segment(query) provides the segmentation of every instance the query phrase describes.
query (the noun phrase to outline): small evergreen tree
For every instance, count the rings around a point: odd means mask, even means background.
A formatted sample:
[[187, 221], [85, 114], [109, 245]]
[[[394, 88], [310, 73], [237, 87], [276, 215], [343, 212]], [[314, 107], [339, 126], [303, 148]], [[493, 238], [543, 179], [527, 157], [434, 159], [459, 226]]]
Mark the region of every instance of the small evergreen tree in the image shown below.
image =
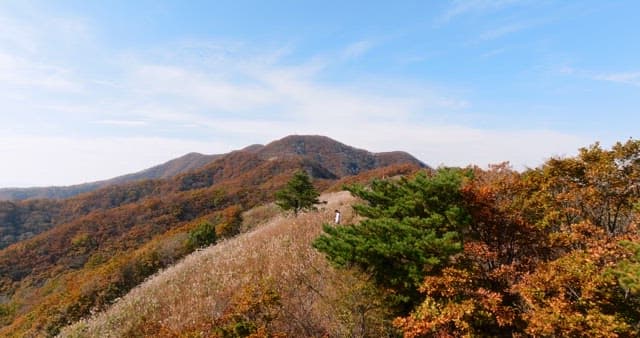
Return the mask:
[[420, 297], [418, 289], [427, 274], [436, 273], [447, 264], [448, 258], [462, 249], [461, 236], [461, 228], [469, 222], [468, 213], [464, 210], [459, 189], [465, 174], [457, 170], [442, 169], [430, 177], [422, 173], [411, 179], [376, 181], [369, 187], [356, 186], [348, 187], [348, 191], [367, 202], [353, 207], [357, 212], [366, 219], [357, 224], [335, 227], [325, 224], [323, 233], [313, 244], [315, 248], [326, 254], [327, 258], [337, 266], [348, 267], [356, 267], [371, 274], [375, 283], [389, 293], [389, 300], [399, 313], [406, 313]]
[[299, 170], [294, 175], [291, 180], [287, 183], [286, 187], [276, 193], [276, 204], [284, 210], [292, 210], [296, 216], [302, 210], [313, 210], [315, 209], [314, 205], [320, 203], [318, 199], [319, 194], [311, 182], [311, 179], [305, 171]]
[[188, 243], [187, 242], [188, 247], [192, 250], [210, 245], [217, 241], [217, 237], [215, 227], [213, 223], [207, 220], [205, 220], [196, 226], [196, 228], [189, 232]]

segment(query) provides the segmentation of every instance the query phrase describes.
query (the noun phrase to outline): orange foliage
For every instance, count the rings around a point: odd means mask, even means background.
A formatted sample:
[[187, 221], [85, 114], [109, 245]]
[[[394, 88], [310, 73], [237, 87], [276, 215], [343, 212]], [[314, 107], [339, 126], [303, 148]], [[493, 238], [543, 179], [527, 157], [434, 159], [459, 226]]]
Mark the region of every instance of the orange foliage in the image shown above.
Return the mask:
[[[108, 187], [63, 201], [33, 201], [0, 203], [0, 219], [15, 219], [17, 223], [33, 228], [32, 238], [19, 242], [0, 251], [0, 298], [8, 299], [16, 308], [9, 317], [3, 315], [2, 321], [11, 321], [10, 325], [0, 328], [0, 335], [53, 335], [63, 326], [104, 308], [155, 272], [173, 263], [188, 253], [185, 236], [202, 219], [213, 220], [219, 237], [229, 237], [239, 233], [241, 210], [273, 200], [274, 192], [282, 188], [296, 170], [304, 168], [310, 171], [319, 170], [319, 164], [300, 157], [264, 158], [254, 152], [238, 151], [227, 155], [196, 171], [163, 180], [149, 180]], [[318, 187], [322, 190], [332, 184], [333, 180], [316, 180]], [[35, 218], [39, 209], [46, 217]]]
[[473, 167], [474, 177], [462, 189], [472, 221], [470, 227], [464, 230], [465, 243], [463, 252], [455, 257], [440, 274], [426, 277], [421, 289], [426, 299], [409, 316], [396, 319], [395, 323], [407, 337], [433, 336], [438, 337], [485, 335], [536, 336], [607, 337], [636, 336], [640, 334], [640, 298], [623, 286], [612, 270], [632, 255], [619, 243], [640, 243], [640, 236], [633, 221], [638, 215], [634, 208], [640, 200], [640, 142], [631, 140], [624, 144], [617, 144], [610, 150], [602, 150], [598, 144], [581, 150], [577, 158], [551, 159], [540, 168], [517, 173], [504, 164], [492, 166], [487, 172]]

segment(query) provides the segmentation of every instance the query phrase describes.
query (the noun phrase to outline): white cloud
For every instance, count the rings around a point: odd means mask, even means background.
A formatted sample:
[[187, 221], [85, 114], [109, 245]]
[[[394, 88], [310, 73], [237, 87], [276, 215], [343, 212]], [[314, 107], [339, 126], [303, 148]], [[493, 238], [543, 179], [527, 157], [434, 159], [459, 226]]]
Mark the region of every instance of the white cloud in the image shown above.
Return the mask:
[[98, 120], [93, 123], [105, 125], [121, 126], [132, 127], [143, 126], [147, 125], [147, 121], [133, 120]]
[[505, 48], [496, 48], [483, 53], [480, 55], [484, 58], [488, 58], [499, 55], [504, 53], [509, 49]]
[[537, 166], [551, 156], [573, 154], [580, 147], [591, 141], [573, 135], [546, 130], [488, 130], [453, 124], [437, 124], [393, 118], [381, 121], [367, 119], [349, 120], [323, 118], [312, 121], [305, 119], [285, 121], [275, 121], [270, 119], [218, 118], [185, 115], [183, 119], [174, 115], [176, 120], [195, 122], [187, 127], [208, 130], [209, 140], [187, 140], [180, 138], [146, 137], [54, 137], [23, 135], [11, 135], [0, 137], [0, 151], [7, 162], [13, 165], [0, 167], [0, 186], [20, 186], [31, 185], [72, 184], [108, 178], [144, 169], [192, 151], [204, 153], [223, 153], [255, 143], [266, 143], [290, 134], [316, 134], [325, 135], [347, 144], [375, 152], [398, 150], [407, 151], [432, 166], [445, 165], [465, 166], [469, 164], [486, 165], [509, 160], [518, 169]]
[[600, 80], [617, 83], [631, 85], [636, 86], [640, 86], [640, 71], [633, 71], [629, 72], [607, 73], [597, 74], [593, 76], [595, 79]]
[[[479, 129], [452, 124], [431, 124], [442, 113], [467, 109], [471, 104], [465, 100], [419, 84], [405, 84], [392, 80], [393, 85], [373, 87], [355, 84], [325, 84], [314, 79], [315, 73], [302, 65], [284, 66], [277, 62], [243, 67], [261, 55], [243, 55], [234, 62], [222, 57], [217, 65], [206, 64], [203, 72], [194, 71], [194, 65], [178, 64], [131, 64], [125, 67], [120, 89], [128, 94], [113, 99], [114, 103], [99, 108], [103, 111], [120, 111], [120, 113], [107, 113], [92, 122], [108, 126], [146, 127], [140, 131], [148, 136], [91, 138], [71, 137], [21, 136], [0, 140], [9, 149], [1, 149], [9, 163], [17, 163], [0, 174], [0, 186], [68, 184], [107, 178], [143, 169], [189, 152], [217, 153], [239, 148], [252, 143], [265, 143], [290, 134], [317, 134], [326, 135], [342, 142], [373, 151], [406, 150], [431, 165], [465, 165], [472, 163], [483, 165], [509, 160], [518, 167], [536, 165], [552, 154], [572, 151], [585, 143], [573, 136], [546, 131], [530, 131], [510, 132]], [[215, 143], [155, 137], [153, 132], [145, 133], [148, 125], [190, 129], [188, 133], [206, 131], [210, 140], [220, 140]], [[84, 108], [62, 105], [50, 108], [80, 114]], [[45, 167], [36, 163], [51, 163]]]
[[391, 82], [387, 79], [369, 79], [374, 83], [379, 83], [376, 87], [363, 83], [326, 84], [316, 79], [324, 70], [333, 66], [330, 62], [313, 57], [307, 62], [285, 65], [275, 60], [269, 63], [252, 62], [263, 59], [262, 53], [235, 55], [222, 55], [216, 58], [215, 64], [208, 63], [184, 64], [174, 61], [163, 63], [130, 63], [123, 90], [138, 95], [143, 99], [133, 101], [129, 110], [149, 119], [186, 123], [211, 120], [227, 116], [243, 116], [258, 119], [263, 116], [279, 119], [310, 122], [317, 120], [327, 119], [351, 122], [363, 119], [392, 119], [405, 118], [413, 114], [423, 114], [427, 111], [464, 109], [470, 105], [466, 100], [443, 94], [426, 86], [405, 84], [400, 80]]
[[[240, 42], [182, 42], [148, 51], [104, 51], [109, 71], [95, 72], [69, 61], [38, 55], [66, 38], [68, 43], [90, 44], [91, 29], [81, 20], [63, 20], [64, 24], [48, 33], [36, 25], [12, 22], [12, 31], [25, 40], [13, 39], [0, 32], [0, 99], [4, 104], [0, 124], [0, 151], [7, 166], [0, 166], [0, 186], [70, 184], [107, 178], [147, 168], [188, 152], [221, 153], [256, 143], [264, 143], [292, 134], [323, 134], [342, 142], [373, 151], [406, 150], [429, 164], [465, 165], [471, 163], [484, 164], [510, 160], [517, 166], [538, 164], [547, 156], [572, 151], [585, 142], [571, 135], [541, 130], [506, 131], [479, 129], [457, 123], [455, 116], [473, 106], [465, 97], [451, 90], [424, 83], [381, 77], [374, 74], [338, 83], [329, 81], [326, 76], [365, 54], [375, 45], [369, 40], [362, 40], [347, 46], [293, 61], [288, 56], [295, 51], [295, 46], [253, 46]], [[514, 1], [499, 1], [496, 5], [483, 1], [474, 1], [452, 11], [451, 17], [471, 11], [502, 7]], [[22, 115], [28, 115], [39, 124], [47, 124], [38, 120], [54, 115], [59, 127], [47, 131], [37, 130], [32, 121], [21, 120]], [[21, 132], [7, 132], [17, 125], [25, 125]], [[444, 115], [451, 117], [448, 123], [442, 122]], [[492, 32], [495, 37], [510, 32]], [[618, 76], [617, 80], [636, 81]]]
[[524, 2], [523, 0], [454, 0], [444, 13], [438, 19], [439, 22], [447, 22], [457, 17], [470, 13], [482, 13], [490, 11], [493, 11], [516, 4]]
[[345, 48], [343, 52], [343, 56], [347, 59], [354, 59], [359, 57], [363, 55], [367, 52], [374, 47], [374, 42], [367, 40], [362, 40], [349, 45]]
[[50, 96], [70, 93], [74, 94], [84, 90], [83, 81], [75, 74], [72, 66], [56, 61], [52, 54], [73, 49], [79, 41], [88, 41], [89, 32], [87, 24], [83, 20], [72, 18], [61, 18], [29, 10], [15, 11], [3, 7], [8, 4], [0, 4], [0, 100], [6, 101], [14, 99], [34, 102], [33, 97], [37, 93], [44, 93]]
[[512, 23], [488, 30], [481, 33], [479, 39], [485, 41], [497, 39], [505, 36], [511, 34], [518, 32], [530, 27], [532, 25], [525, 23]]
[[561, 74], [571, 75], [576, 73], [577, 72], [576, 69], [570, 66], [564, 65], [565, 66], [561, 66], [558, 70]]
[[70, 74], [70, 70], [62, 67], [42, 63], [26, 58], [5, 53], [0, 50], [0, 88], [6, 90], [10, 90], [18, 88], [23, 88], [27, 90], [34, 89], [42, 89], [54, 91], [71, 92], [76, 92], [81, 89], [81, 85], [74, 80]]
[[559, 67], [558, 72], [565, 75], [570, 75], [593, 80], [609, 82], [628, 85], [635, 86], [640, 86], [640, 71], [612, 72], [598, 72], [589, 70], [577, 69], [573, 67], [564, 65], [566, 66]]
[[14, 50], [33, 52], [37, 49], [35, 41], [35, 36], [34, 28], [25, 24], [21, 24], [12, 18], [5, 16], [0, 16], [0, 35], [0, 46]]
[[34, 8], [30, 8], [31, 4], [24, 3], [17, 6], [25, 5], [26, 9], [18, 10], [9, 8], [10, 4], [0, 2], [0, 46], [21, 54], [34, 54], [46, 52], [49, 47], [47, 43], [51, 43], [61, 50], [66, 45], [75, 45], [80, 42], [90, 42], [92, 35], [89, 23], [83, 18], [67, 16], [61, 17], [49, 12], [45, 13]]

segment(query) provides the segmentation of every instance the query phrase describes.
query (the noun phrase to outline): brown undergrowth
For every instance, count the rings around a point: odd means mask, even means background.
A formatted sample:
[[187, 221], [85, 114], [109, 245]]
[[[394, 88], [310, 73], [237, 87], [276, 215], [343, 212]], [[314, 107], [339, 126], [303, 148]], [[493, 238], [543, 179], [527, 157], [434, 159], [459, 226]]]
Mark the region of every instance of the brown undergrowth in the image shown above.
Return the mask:
[[320, 233], [323, 223], [332, 222], [334, 209], [340, 209], [346, 223], [355, 217], [350, 206], [354, 199], [347, 191], [322, 195], [320, 199], [327, 202], [318, 211], [301, 214], [297, 217], [282, 214], [267, 206], [245, 214], [245, 222], [252, 231], [191, 254], [178, 264], [163, 271], [134, 289], [105, 312], [66, 328], [61, 332], [60, 337], [235, 337], [242, 336], [265, 337], [340, 337], [385, 336], [390, 327], [378, 294], [362, 274], [332, 268], [323, 256], [312, 248], [311, 243]]

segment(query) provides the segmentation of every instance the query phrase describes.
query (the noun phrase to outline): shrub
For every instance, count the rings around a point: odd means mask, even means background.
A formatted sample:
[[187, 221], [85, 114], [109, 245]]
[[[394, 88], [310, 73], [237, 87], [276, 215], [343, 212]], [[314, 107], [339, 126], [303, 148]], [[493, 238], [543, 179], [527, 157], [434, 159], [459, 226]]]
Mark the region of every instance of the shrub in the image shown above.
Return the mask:
[[198, 224], [195, 229], [189, 232], [188, 241], [188, 247], [194, 250], [198, 248], [205, 247], [212, 244], [216, 242], [217, 238], [215, 225], [211, 221], [205, 220]]

